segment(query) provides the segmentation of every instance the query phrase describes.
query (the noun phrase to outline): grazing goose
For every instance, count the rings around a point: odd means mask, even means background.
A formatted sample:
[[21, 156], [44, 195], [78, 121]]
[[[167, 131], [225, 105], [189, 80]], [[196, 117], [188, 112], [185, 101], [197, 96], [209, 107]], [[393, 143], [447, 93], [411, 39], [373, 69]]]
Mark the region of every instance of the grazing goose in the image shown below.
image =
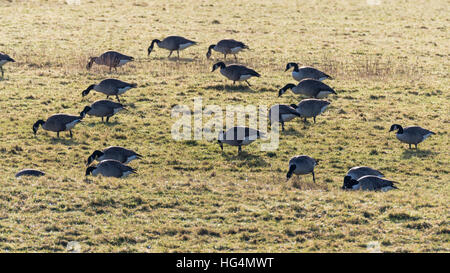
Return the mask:
[[320, 115], [322, 113], [327, 109], [330, 104], [330, 102], [324, 100], [314, 99], [303, 99], [298, 105], [292, 104], [291, 103], [291, 107], [295, 108], [298, 113], [300, 113], [300, 116], [303, 117], [305, 122], [306, 122], [307, 118], [313, 117], [314, 123], [316, 122], [316, 116]]
[[396, 136], [398, 140], [402, 141], [401, 142], [409, 144], [409, 148], [411, 149], [411, 145], [414, 144], [416, 149], [417, 149], [417, 144], [422, 142], [423, 141], [431, 135], [435, 134], [435, 133], [426, 129], [422, 128], [418, 126], [412, 126], [404, 128], [400, 125], [396, 124], [393, 124], [390, 129], [389, 132], [397, 130]]
[[293, 62], [286, 64], [286, 67], [285, 72], [289, 70], [291, 67], [295, 67], [292, 73], [292, 77], [299, 82], [304, 79], [309, 78], [317, 80], [322, 81], [326, 79], [333, 79], [332, 77], [319, 70], [312, 67], [305, 66], [299, 67], [297, 63], [291, 63]]
[[314, 167], [318, 164], [318, 160], [316, 160], [308, 156], [304, 155], [299, 155], [301, 156], [295, 156], [290, 159], [289, 164], [289, 170], [286, 176], [288, 181], [292, 176], [292, 174], [301, 175], [312, 173], [313, 179], [314, 184], [315, 180]]
[[2, 66], [8, 62], [15, 62], [15, 60], [10, 57], [6, 54], [0, 52], [0, 69], [2, 73], [2, 75], [1, 79], [5, 78], [4, 77], [4, 71], [2, 67]]
[[247, 145], [259, 138], [264, 137], [264, 133], [254, 129], [246, 127], [241, 127], [237, 126], [231, 128], [225, 132], [225, 131], [220, 132], [218, 138], [218, 142], [223, 152], [223, 143], [233, 146], [238, 146], [238, 155], [241, 151], [241, 145]]
[[101, 117], [103, 122], [105, 116], [106, 118], [106, 123], [110, 122], [109, 121], [109, 118], [118, 112], [124, 109], [125, 109], [123, 105], [122, 104], [107, 100], [97, 100], [99, 101], [95, 101], [92, 105], [88, 106], [86, 106], [80, 114], [80, 116], [84, 118], [86, 114], [88, 114], [92, 116]]
[[133, 57], [124, 55], [115, 51], [108, 51], [98, 56], [100, 57], [90, 57], [89, 61], [86, 67], [88, 71], [91, 68], [93, 63], [95, 63], [99, 65], [104, 65], [109, 66], [111, 73], [111, 69], [114, 68], [117, 72], [117, 67], [121, 66], [129, 62], [134, 60], [134, 58]]
[[170, 36], [168, 37], [167, 37], [161, 41], [157, 39], [154, 39], [148, 49], [148, 56], [149, 56], [153, 49], [155, 42], [158, 46], [158, 47], [166, 49], [170, 51], [168, 57], [169, 59], [172, 53], [172, 52], [176, 50], [177, 52], [178, 58], [179, 60], [179, 51], [187, 48], [198, 43], [195, 42], [187, 39], [183, 37], [177, 36]]
[[226, 66], [223, 62], [219, 62], [215, 64], [214, 64], [211, 72], [213, 72], [218, 68], [220, 68], [220, 73], [230, 80], [232, 80], [234, 85], [236, 81], [244, 81], [250, 86], [251, 86], [249, 82], [247, 80], [253, 76], [260, 77], [260, 74], [253, 70], [241, 65], [232, 65]]
[[120, 103], [119, 95], [121, 95], [131, 88], [136, 88], [138, 84], [134, 83], [129, 83], [125, 82], [115, 79], [106, 79], [97, 84], [93, 84], [89, 86], [86, 90], [82, 91], [82, 95], [83, 97], [89, 94], [90, 91], [93, 90], [100, 92], [104, 94], [109, 98], [109, 96], [116, 96], [117, 99]]
[[36, 136], [36, 134], [38, 129], [40, 125], [41, 125], [43, 129], [48, 131], [57, 132], [57, 136], [59, 139], [59, 132], [64, 131], [68, 131], [70, 132], [70, 136], [72, 139], [73, 135], [71, 130], [73, 129], [76, 124], [80, 123], [83, 118], [82, 116], [78, 116], [63, 114], [55, 114], [51, 116], [45, 121], [41, 120], [38, 120], [33, 126], [33, 131]]
[[89, 166], [86, 170], [86, 176], [91, 175], [96, 176], [100, 174], [106, 177], [110, 177], [123, 178], [127, 177], [128, 175], [132, 173], [136, 173], [136, 170], [116, 160], [102, 160], [98, 165], [94, 166]]
[[296, 85], [289, 83], [279, 90], [279, 97], [283, 95], [290, 88], [294, 94], [300, 94], [308, 96], [306, 97], [316, 98], [321, 99], [319, 98], [324, 98], [331, 94], [337, 94], [332, 88], [325, 84], [319, 81], [312, 79], [306, 79], [301, 81]]
[[45, 173], [41, 171], [33, 169], [23, 169], [15, 174], [15, 177], [18, 178], [22, 176], [35, 176], [37, 177], [45, 175]]
[[272, 123], [272, 118], [276, 117], [272, 117], [272, 112], [276, 113], [278, 110], [278, 121], [281, 123], [282, 127], [282, 131], [284, 131], [284, 122], [290, 121], [291, 120], [296, 117], [301, 117], [300, 113], [296, 111], [296, 106], [295, 108], [289, 105], [278, 104], [271, 107], [269, 111], [269, 122]]
[[345, 176], [344, 180], [344, 184], [342, 188], [343, 189], [358, 190], [379, 191], [377, 190], [386, 191], [394, 189], [399, 189], [393, 184], [397, 182], [395, 182], [384, 179], [377, 176], [371, 175], [367, 175], [362, 177], [357, 180], [351, 178], [351, 176]]
[[143, 157], [142, 156], [131, 150], [118, 146], [110, 146], [102, 151], [96, 150], [88, 157], [87, 162], [87, 166], [91, 164], [94, 160], [102, 161], [104, 160], [111, 159], [116, 160], [124, 164], [128, 164], [131, 161], [135, 159], [139, 159]]
[[211, 55], [211, 51], [212, 49], [223, 54], [224, 54], [224, 59], [226, 60], [227, 53], [228, 54], [233, 54], [235, 58], [236, 62], [237, 60], [236, 54], [242, 50], [244, 49], [248, 49], [249, 47], [243, 43], [232, 39], [224, 39], [215, 44], [210, 45], [206, 54], [206, 57], [209, 59]]
[[346, 175], [346, 176], [350, 176], [352, 179], [357, 180], [362, 177], [368, 175], [376, 176], [380, 177], [384, 177], [384, 175], [380, 172], [379, 171], [369, 167], [363, 166], [357, 166], [350, 169], [349, 170]]

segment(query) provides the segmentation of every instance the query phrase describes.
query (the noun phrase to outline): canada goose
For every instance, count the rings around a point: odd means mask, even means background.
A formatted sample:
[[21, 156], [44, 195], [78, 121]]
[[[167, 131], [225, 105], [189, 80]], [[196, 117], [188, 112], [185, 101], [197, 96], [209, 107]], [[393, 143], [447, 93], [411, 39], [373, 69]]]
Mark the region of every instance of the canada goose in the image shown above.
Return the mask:
[[363, 166], [357, 166], [350, 169], [349, 170], [346, 175], [346, 176], [350, 176], [352, 179], [357, 180], [362, 177], [367, 175], [371, 175], [380, 177], [384, 177], [384, 175], [380, 172], [379, 171], [369, 167]]
[[142, 156], [131, 150], [118, 146], [110, 146], [102, 151], [96, 150], [88, 157], [87, 162], [87, 166], [91, 164], [94, 160], [102, 161], [104, 160], [111, 159], [116, 160], [124, 164], [128, 164], [131, 161], [135, 159], [139, 159], [143, 157]]
[[417, 144], [422, 142], [423, 141], [431, 135], [435, 134], [435, 133], [426, 129], [422, 128], [418, 126], [412, 126], [404, 128], [400, 125], [396, 124], [393, 124], [390, 129], [389, 132], [396, 130], [397, 130], [396, 136], [398, 140], [402, 141], [401, 142], [409, 144], [409, 148], [411, 149], [411, 144], [414, 144], [416, 149], [417, 149]]
[[83, 117], [79, 116], [63, 114], [55, 114], [51, 116], [45, 121], [41, 120], [36, 121], [36, 122], [33, 126], [33, 131], [36, 136], [36, 134], [40, 124], [44, 130], [50, 131], [57, 132], [57, 136], [59, 139], [59, 132], [69, 130], [71, 139], [73, 136], [71, 129], [75, 127], [74, 126], [82, 121]]
[[33, 169], [23, 169], [15, 174], [15, 177], [18, 178], [22, 176], [37, 176], [37, 177], [45, 175], [45, 173], [41, 171]]
[[106, 177], [110, 177], [123, 178], [127, 177], [128, 175], [132, 173], [136, 173], [136, 170], [116, 160], [104, 160], [95, 166], [89, 166], [86, 170], [86, 176], [91, 175], [96, 176], [100, 174]]
[[88, 106], [86, 106], [80, 114], [80, 116], [84, 118], [86, 114], [88, 114], [92, 116], [101, 117], [103, 122], [105, 116], [106, 118], [106, 123], [110, 122], [109, 121], [109, 118], [118, 112], [124, 109], [125, 109], [123, 105], [109, 100], [99, 100]]
[[117, 72], [117, 67], [121, 66], [129, 62], [134, 60], [134, 58], [130, 56], [124, 55], [115, 51], [108, 51], [98, 56], [100, 57], [90, 57], [87, 65], [86, 67], [88, 71], [91, 68], [93, 63], [95, 63], [99, 65], [104, 65], [109, 66], [110, 70], [111, 73], [111, 68], [114, 68]]
[[271, 107], [269, 111], [269, 121], [272, 125], [272, 118], [276, 118], [272, 116], [272, 112], [276, 113], [278, 110], [278, 121], [281, 123], [282, 127], [282, 131], [284, 131], [284, 122], [290, 121], [291, 120], [296, 117], [301, 117], [300, 113], [296, 111], [296, 106], [295, 108], [289, 105], [278, 104]]
[[300, 94], [305, 95], [308, 97], [316, 98], [321, 99], [319, 98], [324, 98], [331, 94], [337, 94], [331, 87], [319, 81], [312, 79], [304, 79], [296, 85], [289, 83], [279, 90], [279, 97], [283, 95], [290, 88], [294, 94]]
[[306, 66], [299, 67], [297, 63], [289, 62], [286, 66], [285, 72], [289, 70], [291, 67], [295, 67], [292, 73], [292, 76], [295, 80], [300, 81], [304, 79], [309, 78], [317, 80], [322, 81], [326, 79], [333, 79], [332, 77], [319, 70], [312, 67]]
[[357, 180], [351, 178], [351, 176], [345, 176], [344, 180], [344, 184], [342, 189], [359, 190], [363, 190], [376, 191], [380, 190], [382, 191], [386, 191], [394, 189], [399, 189], [393, 184], [397, 182], [395, 182], [384, 179], [377, 176], [371, 175], [367, 175], [362, 177]]
[[210, 45], [206, 54], [206, 57], [209, 59], [211, 55], [211, 51], [212, 49], [223, 54], [224, 54], [224, 58], [226, 61], [226, 55], [229, 54], [233, 54], [235, 58], [236, 62], [237, 60], [236, 54], [242, 50], [244, 49], [248, 49], [249, 47], [243, 43], [235, 40], [233, 39], [224, 39], [215, 44]]
[[289, 164], [289, 170], [286, 176], [288, 181], [292, 176], [292, 174], [301, 175], [312, 173], [313, 179], [314, 184], [315, 180], [314, 167], [318, 164], [318, 160], [316, 160], [308, 156], [304, 155], [298, 155], [300, 156], [295, 156], [290, 159]]
[[294, 108], [295, 108], [298, 113], [300, 113], [301, 118], [303, 116], [305, 123], [307, 118], [313, 117], [314, 123], [316, 122], [316, 116], [320, 115], [322, 113], [327, 109], [330, 104], [330, 102], [324, 100], [314, 99], [303, 99], [298, 105], [292, 104], [290, 105]]
[[161, 41], [157, 39], [154, 39], [148, 49], [148, 56], [149, 56], [153, 49], [155, 42], [158, 46], [158, 47], [166, 49], [170, 51], [168, 57], [169, 59], [172, 53], [172, 52], [176, 50], [177, 52], [178, 58], [179, 60], [179, 51], [187, 48], [198, 43], [195, 42], [187, 39], [183, 37], [177, 36], [170, 36], [168, 37], [167, 37]]
[[215, 64], [214, 64], [211, 72], [214, 72], [217, 68], [221, 68], [220, 69], [221, 74], [228, 78], [228, 79], [233, 81], [233, 85], [237, 81], [244, 81], [250, 86], [251, 86], [249, 82], [247, 80], [253, 76], [260, 77], [260, 74], [253, 70], [241, 65], [232, 65], [226, 66], [223, 62], [219, 62]]
[[264, 137], [264, 133], [252, 128], [236, 126], [231, 128], [225, 132], [225, 131], [220, 132], [218, 138], [218, 142], [223, 152], [223, 143], [233, 146], [238, 146], [238, 155], [241, 151], [241, 145], [247, 145], [259, 138]]
[[0, 51], [0, 69], [2, 73], [2, 75], [1, 79], [5, 78], [4, 77], [4, 71], [2, 67], [2, 66], [8, 62], [14, 62], [16, 61], [7, 55], [8, 54], [2, 53]]
[[93, 84], [83, 91], [82, 90], [82, 95], [83, 97], [89, 94], [90, 91], [93, 90], [100, 92], [104, 94], [109, 98], [109, 96], [116, 96], [117, 100], [120, 102], [119, 95], [121, 95], [131, 88], [136, 88], [138, 84], [134, 83], [129, 83], [125, 82], [115, 79], [104, 79], [106, 80], [102, 80], [99, 84]]

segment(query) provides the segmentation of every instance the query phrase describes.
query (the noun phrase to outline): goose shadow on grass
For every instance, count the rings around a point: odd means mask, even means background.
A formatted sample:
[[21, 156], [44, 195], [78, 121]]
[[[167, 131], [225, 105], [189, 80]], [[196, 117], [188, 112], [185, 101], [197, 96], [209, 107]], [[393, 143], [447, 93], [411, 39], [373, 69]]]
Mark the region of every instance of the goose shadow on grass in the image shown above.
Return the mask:
[[91, 127], [97, 126], [102, 124], [109, 127], [112, 127], [117, 125], [120, 124], [118, 121], [114, 121], [112, 122], [110, 121], [107, 123], [103, 121], [103, 123], [100, 119], [100, 121], [94, 122], [94, 121], [89, 123], [85, 123], [86, 126]]
[[242, 150], [241, 153], [237, 154], [237, 147], [232, 147], [235, 148], [232, 152], [224, 151], [222, 153], [222, 157], [226, 159], [228, 161], [239, 162], [238, 166], [257, 167], [263, 167], [268, 166], [268, 164], [261, 156], [249, 153], [246, 151]]
[[76, 139], [76, 135], [74, 132], [73, 137], [74, 138], [70, 138], [70, 136], [66, 136], [68, 137], [66, 138], [60, 134], [60, 138], [54, 137], [51, 138], [51, 143], [54, 144], [62, 144], [67, 146], [78, 145], [81, 143], [74, 139], [75, 137]]
[[412, 149], [407, 149], [403, 151], [402, 155], [402, 159], [409, 159], [413, 157], [423, 158], [436, 155], [437, 153], [434, 151], [427, 149], [428, 150]]
[[218, 84], [214, 85], [209, 85], [203, 88], [206, 90], [214, 90], [232, 92], [242, 92], [257, 93], [258, 91], [251, 88], [250, 86], [241, 84], [232, 85], [226, 84]]

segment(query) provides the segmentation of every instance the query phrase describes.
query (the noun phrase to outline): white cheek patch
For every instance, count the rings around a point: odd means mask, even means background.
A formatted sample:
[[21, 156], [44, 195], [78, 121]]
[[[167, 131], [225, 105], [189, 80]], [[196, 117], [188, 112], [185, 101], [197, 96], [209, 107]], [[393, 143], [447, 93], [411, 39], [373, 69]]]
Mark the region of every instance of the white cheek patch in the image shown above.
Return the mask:
[[331, 92], [329, 91], [320, 91], [316, 97], [320, 99], [322, 98], [326, 98], [327, 96], [331, 94]]
[[124, 108], [114, 108], [113, 111], [114, 115], [115, 114], [123, 109]]
[[126, 162], [124, 163], [127, 164], [131, 161], [137, 158], [138, 157], [134, 155], [129, 157], [128, 157]]
[[297, 116], [296, 115], [290, 114], [283, 114], [282, 116], [281, 114], [281, 119], [283, 122], [292, 120], [293, 119]]
[[97, 176], [99, 173], [98, 169], [94, 169], [92, 172], [93, 177], [94, 176]]
[[381, 191], [385, 192], [391, 190], [395, 189], [394, 188], [390, 186], [386, 186], [388, 187], [383, 187], [382, 186]]
[[321, 114], [322, 113], [327, 109], [329, 105], [325, 105], [327, 106], [322, 107], [320, 113]]
[[131, 86], [129, 86], [122, 88], [118, 88], [118, 94], [122, 94], [126, 92], [128, 90], [132, 88]]
[[233, 47], [235, 48], [231, 48], [231, 52], [233, 53], [237, 53], [242, 50], [242, 47]]
[[124, 171], [121, 177], [121, 178], [125, 178], [126, 177], [133, 172], [130, 171], [125, 171], [125, 173]]
[[429, 137], [429, 136], [433, 134], [429, 133], [425, 135], [424, 134], [422, 141]]
[[183, 44], [180, 44], [179, 46], [179, 50], [182, 50], [188, 47], [193, 45], [193, 43], [187, 43]]
[[70, 130], [79, 122], [81, 121], [78, 119], [76, 120], [74, 120], [74, 121], [67, 124], [66, 125], [66, 130]]
[[253, 76], [251, 75], [245, 74], [247, 75], [241, 75], [239, 80], [242, 81], [249, 79], [249, 78]]
[[120, 60], [118, 66], [121, 66], [131, 61], [129, 60]]

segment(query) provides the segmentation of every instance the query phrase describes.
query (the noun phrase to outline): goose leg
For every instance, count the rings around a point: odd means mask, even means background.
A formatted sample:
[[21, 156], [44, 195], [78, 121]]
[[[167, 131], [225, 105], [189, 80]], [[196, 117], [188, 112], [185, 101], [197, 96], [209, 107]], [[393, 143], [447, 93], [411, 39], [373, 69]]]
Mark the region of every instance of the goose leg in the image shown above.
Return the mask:
[[59, 138], [59, 130], [57, 133], [57, 138]]
[[226, 62], [226, 55], [228, 54], [224, 54], [224, 59]]
[[234, 56], [235, 60], [237, 63], [237, 58], [235, 53]]
[[119, 96], [117, 94], [116, 97], [118, 101], [119, 103], [120, 101]]
[[109, 120], [110, 116], [107, 116], [106, 119], [106, 123], [109, 123]]
[[169, 59], [173, 51], [170, 51], [170, 55], [169, 53], [168, 57]]
[[316, 116], [313, 117], [314, 123], [316, 123]]
[[242, 151], [241, 145], [240, 144], [238, 147], [238, 156]]
[[101, 117], [102, 122], [104, 122], [104, 117]]
[[249, 85], [247, 86], [251, 86], [251, 85], [246, 79], [245, 82]]
[[177, 54], [178, 60], [180, 59], [179, 54], [179, 50], [177, 50]]
[[417, 151], [417, 144], [415, 144], [415, 147]]
[[71, 139], [73, 136], [72, 132], [73, 131], [69, 130], [70, 136]]
[[0, 67], [2, 74], [1, 80], [2, 79], [3, 81], [4, 77], [4, 71], [2, 67]]
[[409, 149], [412, 149], [412, 147], [410, 143], [409, 145]]
[[315, 179], [315, 175], [313, 170], [312, 172], [313, 180], [314, 184], [316, 182]]
[[282, 131], [285, 131], [284, 124], [284, 122], [281, 122], [282, 127]]

